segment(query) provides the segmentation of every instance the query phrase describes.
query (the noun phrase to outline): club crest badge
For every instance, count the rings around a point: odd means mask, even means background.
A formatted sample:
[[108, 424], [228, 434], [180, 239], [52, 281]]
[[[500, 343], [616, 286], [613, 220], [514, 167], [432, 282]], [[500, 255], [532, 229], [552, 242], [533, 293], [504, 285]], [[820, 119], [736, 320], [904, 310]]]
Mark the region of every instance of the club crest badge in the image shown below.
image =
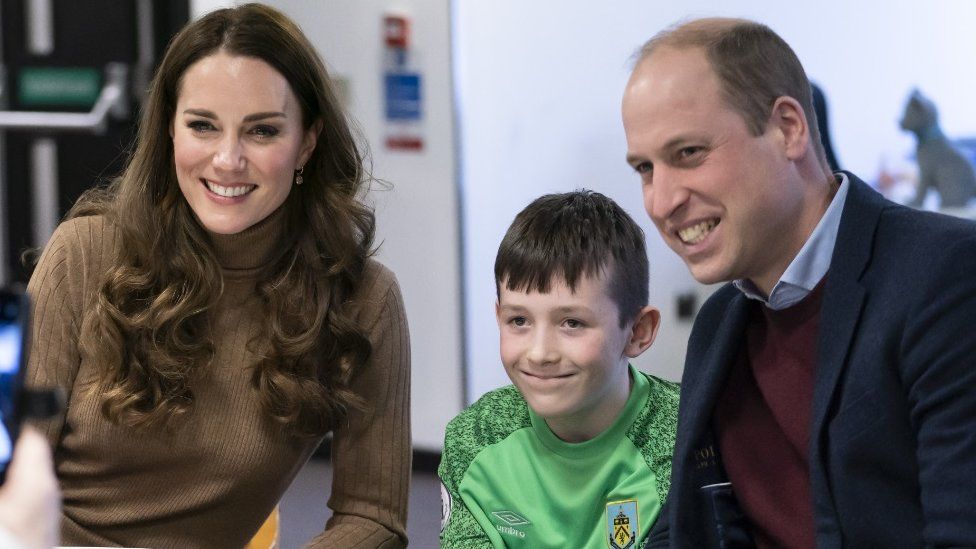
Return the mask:
[[639, 533], [637, 500], [625, 500], [621, 501], [611, 502], [606, 505], [606, 518], [608, 541], [608, 548], [613, 549], [629, 549], [635, 546]]

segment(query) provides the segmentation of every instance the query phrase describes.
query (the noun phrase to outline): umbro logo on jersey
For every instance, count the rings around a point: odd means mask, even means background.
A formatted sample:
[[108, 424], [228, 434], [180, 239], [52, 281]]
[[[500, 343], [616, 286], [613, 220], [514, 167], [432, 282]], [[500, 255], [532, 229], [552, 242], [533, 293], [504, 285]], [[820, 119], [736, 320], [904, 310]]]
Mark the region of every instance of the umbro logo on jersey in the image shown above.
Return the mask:
[[502, 511], [498, 511], [492, 512], [492, 515], [509, 526], [518, 526], [532, 524], [526, 518], [513, 511], [504, 510]]
[[491, 512], [500, 524], [495, 524], [496, 530], [502, 534], [519, 538], [526, 539], [526, 532], [514, 527], [530, 525], [530, 521], [516, 512], [507, 510]]

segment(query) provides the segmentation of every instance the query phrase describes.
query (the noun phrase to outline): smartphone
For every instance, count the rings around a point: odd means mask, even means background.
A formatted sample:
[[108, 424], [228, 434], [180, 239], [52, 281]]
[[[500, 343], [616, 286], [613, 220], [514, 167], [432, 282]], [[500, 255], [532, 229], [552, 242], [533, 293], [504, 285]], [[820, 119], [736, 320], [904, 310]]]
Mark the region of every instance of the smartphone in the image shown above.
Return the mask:
[[5, 288], [0, 291], [0, 421], [0, 478], [2, 483], [13, 452], [13, 446], [19, 435], [23, 394], [23, 379], [27, 358], [27, 340], [29, 333], [29, 302], [26, 293], [20, 289]]

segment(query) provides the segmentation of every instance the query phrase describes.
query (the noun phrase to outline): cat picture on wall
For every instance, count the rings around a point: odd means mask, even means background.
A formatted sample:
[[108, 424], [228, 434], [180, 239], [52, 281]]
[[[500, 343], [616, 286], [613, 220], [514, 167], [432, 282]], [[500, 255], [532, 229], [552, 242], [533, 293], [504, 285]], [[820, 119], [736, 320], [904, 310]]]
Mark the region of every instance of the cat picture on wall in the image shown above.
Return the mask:
[[916, 155], [919, 171], [919, 178], [915, 198], [910, 204], [915, 207], [921, 206], [930, 188], [936, 190], [941, 197], [940, 208], [957, 208], [966, 207], [971, 200], [976, 197], [976, 171], [966, 156], [947, 139], [939, 125], [937, 110], [934, 103], [915, 89], [909, 96], [900, 124], [901, 128], [914, 134], [917, 141]]

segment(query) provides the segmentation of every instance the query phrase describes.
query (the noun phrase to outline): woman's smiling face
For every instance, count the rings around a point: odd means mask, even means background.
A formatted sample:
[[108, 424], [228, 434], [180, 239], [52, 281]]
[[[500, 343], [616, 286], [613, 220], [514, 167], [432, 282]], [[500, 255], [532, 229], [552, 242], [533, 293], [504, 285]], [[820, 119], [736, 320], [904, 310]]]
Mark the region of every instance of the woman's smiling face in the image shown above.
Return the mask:
[[176, 173], [181, 191], [202, 226], [209, 231], [220, 234], [237, 234], [261, 221], [283, 204], [291, 190], [295, 171], [307, 161], [316, 143], [316, 124], [305, 130], [298, 101], [288, 82], [278, 71], [262, 60], [219, 51], [192, 64], [182, 76], [176, 110], [171, 125]]

